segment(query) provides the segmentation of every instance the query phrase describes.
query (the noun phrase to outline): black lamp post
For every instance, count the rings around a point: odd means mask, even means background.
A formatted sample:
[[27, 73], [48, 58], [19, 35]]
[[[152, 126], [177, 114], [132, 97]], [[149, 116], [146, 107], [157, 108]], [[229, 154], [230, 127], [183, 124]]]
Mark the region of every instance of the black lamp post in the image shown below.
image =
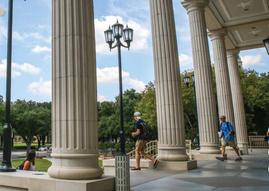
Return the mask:
[[186, 87], [190, 87], [188, 86], [192, 85], [194, 93], [195, 109], [196, 113], [195, 113], [197, 117], [196, 104], [196, 95], [195, 84], [195, 80], [194, 71], [190, 76], [187, 72], [184, 74], [183, 81]]
[[[126, 154], [125, 149], [125, 133], [123, 123], [123, 108], [122, 89], [122, 73], [121, 54], [121, 47], [127, 48], [129, 49], [130, 48], [130, 44], [133, 40], [133, 29], [129, 28], [128, 27], [127, 25], [125, 29], [122, 24], [120, 24], [117, 20], [116, 24], [112, 25], [112, 30], [110, 26], [109, 29], [104, 32], [105, 36], [106, 43], [110, 44], [109, 45], [110, 50], [114, 48], [118, 48], [118, 55], [119, 75], [119, 87], [120, 115], [120, 142], [121, 154], [124, 155]], [[126, 45], [122, 44], [121, 40], [122, 36]], [[116, 43], [113, 45], [115, 41], [116, 39]]]
[[13, 13], [13, 0], [9, 0], [8, 15], [8, 26], [7, 55], [7, 64], [6, 91], [5, 120], [4, 130], [3, 137], [3, 158], [2, 165], [0, 168], [0, 172], [13, 172], [17, 170], [12, 168], [11, 157], [11, 136], [12, 132], [10, 116], [11, 116], [10, 112], [11, 102], [11, 77], [12, 49], [12, 33]]
[[190, 83], [190, 79], [191, 80], [188, 74], [186, 72], [183, 78], [183, 81], [187, 88], [188, 86], [189, 88]]
[[268, 38], [263, 40], [263, 42], [269, 56], [269, 36]]

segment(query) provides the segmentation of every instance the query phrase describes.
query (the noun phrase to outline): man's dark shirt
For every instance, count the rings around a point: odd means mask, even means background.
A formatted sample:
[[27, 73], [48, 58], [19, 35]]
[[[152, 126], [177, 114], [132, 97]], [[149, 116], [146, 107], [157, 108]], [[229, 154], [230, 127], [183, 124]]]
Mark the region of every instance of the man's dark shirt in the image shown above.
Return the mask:
[[144, 140], [143, 136], [144, 130], [144, 126], [143, 125], [145, 122], [141, 119], [139, 119], [139, 120], [135, 122], [135, 127], [136, 131], [138, 128], [140, 130], [140, 134], [136, 137], [138, 141], [139, 140]]

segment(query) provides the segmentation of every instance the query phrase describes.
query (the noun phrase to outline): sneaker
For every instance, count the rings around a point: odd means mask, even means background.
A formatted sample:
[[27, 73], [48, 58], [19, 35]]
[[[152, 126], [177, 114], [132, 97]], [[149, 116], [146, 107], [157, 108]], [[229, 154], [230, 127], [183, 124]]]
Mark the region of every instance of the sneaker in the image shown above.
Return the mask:
[[133, 168], [130, 170], [136, 171], [140, 171], [142, 169], [140, 168]]
[[159, 160], [157, 159], [154, 160], [153, 168], [156, 168], [159, 162]]
[[234, 160], [236, 161], [242, 161], [242, 159], [243, 158], [239, 157]]
[[224, 161], [226, 159], [223, 157], [216, 157], [217, 160]]

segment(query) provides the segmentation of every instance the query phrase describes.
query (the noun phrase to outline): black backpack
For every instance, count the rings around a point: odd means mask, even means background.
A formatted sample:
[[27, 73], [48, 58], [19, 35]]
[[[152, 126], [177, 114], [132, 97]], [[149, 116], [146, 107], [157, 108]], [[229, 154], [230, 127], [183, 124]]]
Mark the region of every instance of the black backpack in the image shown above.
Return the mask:
[[149, 140], [150, 136], [149, 138], [150, 132], [149, 131], [149, 127], [146, 122], [142, 121], [141, 121], [140, 125], [141, 124], [143, 128], [143, 132], [140, 136], [141, 139], [145, 140]]

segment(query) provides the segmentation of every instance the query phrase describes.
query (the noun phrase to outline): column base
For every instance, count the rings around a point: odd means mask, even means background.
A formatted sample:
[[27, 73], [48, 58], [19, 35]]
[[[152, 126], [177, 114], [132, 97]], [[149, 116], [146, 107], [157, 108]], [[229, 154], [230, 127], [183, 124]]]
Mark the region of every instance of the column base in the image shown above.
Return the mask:
[[101, 177], [103, 173], [102, 169], [98, 166], [98, 160], [97, 155], [85, 154], [52, 154], [53, 159], [52, 160], [52, 166], [48, 169], [48, 173], [50, 177], [56, 178], [59, 179], [80, 180], [85, 180], [96, 179]]
[[200, 145], [200, 150], [198, 151], [202, 154], [219, 154], [221, 153], [220, 149], [218, 145], [205, 145], [207, 146], [203, 145]]
[[114, 177], [103, 177], [99, 179], [93, 180], [75, 181], [77, 180], [62, 180], [50, 178], [47, 173], [36, 172], [30, 171], [16, 171], [18, 172], [4, 173], [0, 173], [0, 190], [19, 191], [77, 191], [75, 190], [83, 191], [91, 191], [95, 190], [102, 191], [114, 191]]
[[186, 148], [184, 147], [164, 147], [158, 146], [158, 159], [164, 161], [186, 161], [190, 158], [189, 157], [186, 153]]
[[192, 160], [190, 161], [160, 161], [157, 167], [158, 170], [164, 170], [179, 171], [183, 171], [192, 170], [197, 168], [197, 162], [196, 160]]

